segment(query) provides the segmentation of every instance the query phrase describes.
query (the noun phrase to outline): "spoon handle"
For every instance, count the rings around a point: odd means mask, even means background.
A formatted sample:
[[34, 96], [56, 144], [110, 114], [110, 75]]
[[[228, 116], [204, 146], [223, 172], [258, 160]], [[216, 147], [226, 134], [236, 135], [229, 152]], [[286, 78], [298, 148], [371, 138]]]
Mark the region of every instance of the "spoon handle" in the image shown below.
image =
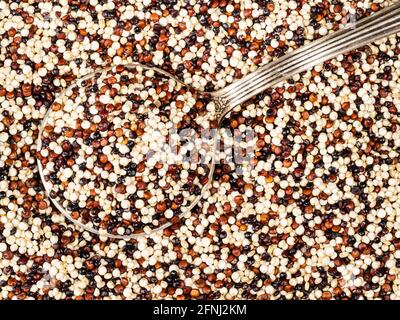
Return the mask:
[[395, 33], [400, 32], [400, 1], [368, 17], [363, 19], [329, 35], [312, 42], [260, 68], [256, 71], [212, 94], [218, 99], [219, 97], [222, 106], [217, 114], [221, 120], [230, 110], [267, 89], [297, 74], [307, 70], [325, 61], [333, 58], [341, 54], [360, 47]]

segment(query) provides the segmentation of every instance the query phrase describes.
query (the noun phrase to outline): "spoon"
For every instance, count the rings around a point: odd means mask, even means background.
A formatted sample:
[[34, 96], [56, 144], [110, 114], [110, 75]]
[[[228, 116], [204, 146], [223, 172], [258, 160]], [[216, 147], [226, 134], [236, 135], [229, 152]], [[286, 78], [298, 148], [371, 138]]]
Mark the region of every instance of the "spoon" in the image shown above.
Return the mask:
[[[236, 107], [265, 90], [293, 76], [309, 69], [314, 66], [348, 51], [355, 49], [400, 31], [400, 2], [396, 3], [372, 15], [331, 34], [310, 43], [290, 53], [283, 56], [224, 88], [214, 92], [204, 93], [210, 96], [215, 106], [213, 117], [219, 126], [226, 115]], [[207, 183], [200, 185], [201, 192], [185, 205], [179, 208], [180, 212], [174, 218], [154, 227], [136, 231], [126, 234], [115, 234], [101, 228], [96, 228], [92, 225], [79, 221], [71, 215], [71, 210], [66, 209], [61, 200], [54, 196], [55, 185], [49, 184], [42, 161], [38, 158], [38, 165], [40, 176], [47, 194], [57, 209], [66, 217], [86, 230], [96, 234], [118, 239], [129, 239], [150, 235], [154, 232], [160, 231], [176, 223], [184, 216], [189, 213], [202, 197], [212, 181], [215, 165], [216, 144], [214, 139], [214, 152], [208, 160], [209, 169]], [[145, 66], [137, 63], [133, 63], [123, 67], [132, 70], [142, 70], [155, 72], [184, 86], [182, 82], [170, 73], [155, 67]], [[41, 151], [44, 147], [43, 141], [46, 127], [53, 109], [50, 107], [42, 122], [37, 143], [37, 150]], [[80, 84], [95, 78], [101, 73], [113, 71], [113, 66], [89, 74], [79, 79]], [[72, 84], [60, 94], [60, 99], [76, 84]], [[179, 190], [181, 194], [188, 196], [190, 193]]]

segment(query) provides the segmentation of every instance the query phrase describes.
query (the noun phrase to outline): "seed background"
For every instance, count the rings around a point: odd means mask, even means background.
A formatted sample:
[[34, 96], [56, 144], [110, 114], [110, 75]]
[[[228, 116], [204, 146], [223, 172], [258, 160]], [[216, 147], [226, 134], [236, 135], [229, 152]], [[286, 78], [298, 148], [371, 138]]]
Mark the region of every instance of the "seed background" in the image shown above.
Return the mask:
[[237, 177], [231, 162], [217, 167], [213, 187], [193, 213], [181, 226], [150, 238], [130, 242], [101, 239], [77, 228], [51, 207], [43, 192], [36, 166], [35, 145], [39, 124], [55, 95], [75, 79], [101, 66], [135, 61], [161, 66], [194, 87], [209, 90], [220, 88], [263, 64], [335, 29], [353, 14], [359, 19], [390, 4], [386, 1], [108, 1], [86, 1], [20, 2], [0, 1], [0, 299], [163, 299], [167, 298], [224, 299], [262, 299], [399, 298], [400, 236], [398, 188], [400, 144], [398, 110], [400, 99], [399, 36], [394, 36], [331, 61], [263, 93], [230, 115], [223, 123], [224, 127], [244, 129], [251, 126], [258, 134], [254, 170]]

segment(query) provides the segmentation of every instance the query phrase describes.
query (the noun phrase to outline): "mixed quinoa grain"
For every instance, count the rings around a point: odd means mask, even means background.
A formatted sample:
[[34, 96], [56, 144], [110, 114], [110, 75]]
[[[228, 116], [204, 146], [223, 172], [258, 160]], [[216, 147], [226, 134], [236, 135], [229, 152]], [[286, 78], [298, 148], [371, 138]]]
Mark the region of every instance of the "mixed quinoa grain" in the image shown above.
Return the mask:
[[212, 185], [185, 220], [151, 236], [128, 240], [106, 238], [84, 230], [60, 214], [47, 197], [38, 172], [36, 159], [47, 160], [35, 147], [41, 122], [58, 94], [75, 80], [105, 66], [137, 62], [158, 66], [174, 74], [187, 85], [209, 91], [220, 88], [278, 57], [339, 28], [347, 21], [367, 16], [388, 5], [390, 1], [371, 0], [361, 1], [224, 1], [102, 1], [98, 0], [80, 1], [37, 2], [28, 0], [19, 2], [0, 1], [0, 299], [268, 299], [400, 299], [400, 266], [399, 175], [400, 37], [395, 35], [329, 61], [264, 92], [230, 114], [222, 123], [223, 129], [244, 131], [250, 127], [256, 134], [253, 164], [239, 176], [229, 158], [216, 166]]

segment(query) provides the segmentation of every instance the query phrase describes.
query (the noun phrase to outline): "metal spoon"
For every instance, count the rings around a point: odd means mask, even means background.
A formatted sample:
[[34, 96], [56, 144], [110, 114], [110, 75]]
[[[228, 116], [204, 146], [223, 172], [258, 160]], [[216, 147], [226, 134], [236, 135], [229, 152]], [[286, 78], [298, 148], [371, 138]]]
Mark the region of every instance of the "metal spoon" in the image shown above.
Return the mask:
[[[260, 68], [256, 71], [220, 90], [210, 93], [216, 106], [215, 117], [219, 124], [231, 110], [263, 91], [293, 76], [309, 69], [314, 66], [348, 51], [355, 49], [400, 31], [400, 1], [390, 6], [341, 30], [335, 32], [300, 48]], [[129, 235], [117, 235], [97, 230], [73, 219], [67, 211], [56, 199], [49, 197], [61, 213], [69, 219], [83, 228], [91, 232], [112, 238], [123, 239], [129, 239], [148, 235], [171, 226], [172, 222], [166, 223], [148, 233], [137, 233]], [[212, 181], [215, 165], [215, 157], [213, 157], [210, 167], [209, 182], [204, 186], [200, 195], [186, 207], [182, 208], [182, 212], [179, 216], [180, 219], [193, 208], [202, 197]], [[153, 70], [178, 82], [183, 83], [173, 75], [158, 68], [133, 63], [126, 67], [132, 68], [139, 67], [149, 70]], [[50, 108], [42, 122], [37, 143], [37, 151], [42, 149], [42, 135], [51, 111]], [[51, 192], [44, 177], [42, 163], [38, 160], [39, 173], [47, 194]], [[96, 71], [78, 80], [83, 81], [92, 77], [100, 71]], [[112, 69], [110, 67], [100, 70], [105, 71]], [[65, 93], [66, 89], [61, 95]]]

